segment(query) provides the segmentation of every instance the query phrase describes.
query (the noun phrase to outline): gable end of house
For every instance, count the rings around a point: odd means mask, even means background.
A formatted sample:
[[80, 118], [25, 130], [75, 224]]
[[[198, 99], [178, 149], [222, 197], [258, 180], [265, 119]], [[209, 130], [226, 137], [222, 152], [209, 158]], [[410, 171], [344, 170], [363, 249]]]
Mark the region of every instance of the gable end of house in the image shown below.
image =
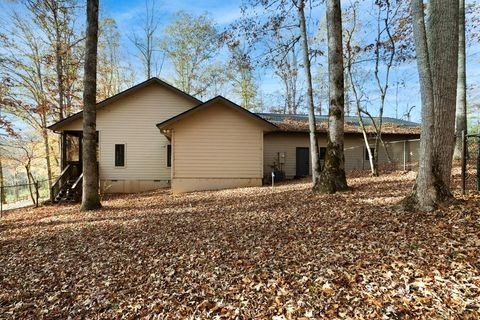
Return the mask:
[[[153, 77], [149, 79], [125, 90], [106, 99], [96, 104], [97, 111], [104, 107], [113, 103], [138, 91], [141, 89], [153, 84], [157, 84], [191, 101], [196, 104], [202, 103], [202, 101], [187, 93], [179, 89], [156, 77]], [[49, 126], [48, 125], [48, 129], [55, 131], [60, 130], [65, 126], [73, 122], [74, 121], [83, 117], [83, 110], [76, 113]]]

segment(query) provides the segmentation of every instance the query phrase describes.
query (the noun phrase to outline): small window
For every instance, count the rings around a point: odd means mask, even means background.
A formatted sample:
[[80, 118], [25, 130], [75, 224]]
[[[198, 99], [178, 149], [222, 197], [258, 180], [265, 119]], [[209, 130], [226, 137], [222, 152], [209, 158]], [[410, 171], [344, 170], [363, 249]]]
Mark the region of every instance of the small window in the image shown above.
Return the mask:
[[[369, 149], [365, 148], [365, 160], [369, 160], [369, 155], [368, 150]], [[373, 157], [375, 149], [375, 148], [370, 147], [371, 152], [372, 156]]]
[[325, 160], [326, 154], [326, 147], [320, 147], [320, 160]]
[[172, 153], [172, 147], [171, 145], [167, 145], [167, 167], [171, 167]]
[[115, 144], [115, 166], [118, 167], [124, 167], [125, 165], [125, 144]]

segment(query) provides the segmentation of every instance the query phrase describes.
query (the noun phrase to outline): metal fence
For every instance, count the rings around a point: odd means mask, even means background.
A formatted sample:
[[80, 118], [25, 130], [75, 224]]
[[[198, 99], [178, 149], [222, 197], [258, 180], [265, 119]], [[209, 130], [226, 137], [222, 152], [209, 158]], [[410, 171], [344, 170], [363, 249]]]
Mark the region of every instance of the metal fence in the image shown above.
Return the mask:
[[48, 199], [50, 190], [48, 180], [41, 180], [30, 183], [23, 184], [9, 185], [0, 186], [0, 215], [6, 210], [25, 206], [32, 205], [37, 206], [43, 199]]
[[463, 194], [465, 194], [467, 190], [473, 190], [480, 191], [480, 134], [466, 134], [464, 131], [462, 134], [462, 147], [461, 170], [461, 189]]

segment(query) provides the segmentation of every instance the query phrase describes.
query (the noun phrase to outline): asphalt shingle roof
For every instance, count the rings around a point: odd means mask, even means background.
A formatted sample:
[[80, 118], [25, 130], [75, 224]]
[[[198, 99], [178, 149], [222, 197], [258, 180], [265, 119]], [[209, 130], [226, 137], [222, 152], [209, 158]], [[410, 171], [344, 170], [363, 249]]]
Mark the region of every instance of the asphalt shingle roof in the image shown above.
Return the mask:
[[[285, 131], [308, 132], [308, 115], [290, 114], [262, 113], [257, 113], [257, 115], [277, 125], [281, 130]], [[383, 124], [382, 133], [393, 134], [420, 134], [420, 125], [414, 122], [388, 117], [383, 117]], [[357, 116], [345, 116], [345, 133], [357, 133], [361, 132], [360, 124]], [[316, 116], [317, 124], [317, 130], [320, 132], [325, 132], [328, 126], [328, 115], [320, 115]], [[372, 133], [374, 130], [371, 119], [367, 117], [363, 117], [363, 121], [366, 126], [367, 132]], [[378, 124], [378, 118], [374, 116], [374, 121]]]

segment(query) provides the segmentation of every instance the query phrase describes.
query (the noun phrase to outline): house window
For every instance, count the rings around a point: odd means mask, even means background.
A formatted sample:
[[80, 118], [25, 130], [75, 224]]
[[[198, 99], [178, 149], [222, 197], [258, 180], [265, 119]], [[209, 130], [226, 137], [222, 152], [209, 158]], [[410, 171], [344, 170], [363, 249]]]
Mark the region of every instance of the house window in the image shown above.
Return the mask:
[[124, 167], [125, 165], [125, 144], [115, 144], [115, 166], [118, 167]]
[[167, 167], [171, 167], [172, 153], [172, 147], [171, 145], [167, 145]]
[[[368, 150], [369, 149], [365, 148], [365, 160], [369, 160], [369, 155]], [[376, 148], [370, 147], [371, 152], [372, 156], [373, 157], [375, 149]]]
[[326, 147], [320, 147], [320, 160], [325, 160], [326, 154]]

